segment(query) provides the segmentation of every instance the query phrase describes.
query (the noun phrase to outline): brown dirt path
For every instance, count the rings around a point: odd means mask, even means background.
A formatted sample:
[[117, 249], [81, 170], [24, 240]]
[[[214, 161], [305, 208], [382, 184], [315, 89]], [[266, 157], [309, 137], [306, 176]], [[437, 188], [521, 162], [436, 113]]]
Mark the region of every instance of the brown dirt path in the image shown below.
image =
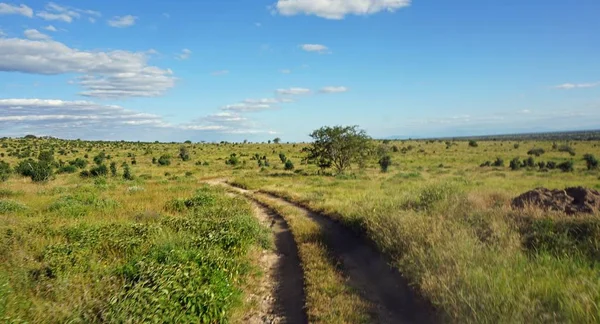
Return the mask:
[[[220, 184], [224, 184], [249, 198], [254, 194], [263, 195], [276, 202], [299, 210], [305, 215], [320, 225], [324, 242], [332, 255], [340, 264], [342, 272], [349, 278], [349, 284], [375, 306], [372, 310], [374, 317], [379, 323], [437, 323], [441, 321], [432, 306], [417, 295], [397, 269], [390, 266], [387, 259], [373, 245], [347, 227], [331, 218], [284, 199], [268, 193], [257, 193], [228, 185], [224, 179], [213, 180]], [[285, 223], [279, 215], [278, 219]], [[288, 233], [292, 242], [293, 237]], [[285, 282], [289, 278], [283, 277]]]
[[291, 232], [287, 224], [281, 216], [247, 196], [249, 192], [242, 189], [227, 185], [226, 179], [212, 179], [204, 182], [213, 185], [223, 185], [249, 198], [253, 206], [255, 215], [261, 223], [271, 228], [274, 237], [275, 251], [264, 251], [259, 262], [266, 274], [259, 286], [258, 294], [250, 297], [259, 303], [258, 310], [244, 317], [244, 323], [258, 324], [263, 323], [280, 323], [299, 324], [308, 322], [304, 307], [305, 303], [303, 273], [296, 245]]

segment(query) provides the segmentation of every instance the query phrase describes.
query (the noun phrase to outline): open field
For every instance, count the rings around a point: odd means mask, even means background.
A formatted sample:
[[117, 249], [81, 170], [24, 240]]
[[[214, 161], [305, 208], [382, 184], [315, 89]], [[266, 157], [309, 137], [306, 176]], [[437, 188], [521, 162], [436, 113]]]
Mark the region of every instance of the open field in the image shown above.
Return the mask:
[[[584, 154], [600, 155], [600, 141], [575, 141], [493, 140], [476, 142], [444, 140], [416, 141], [373, 141], [373, 145], [388, 152], [392, 162], [387, 172], [381, 172], [376, 157], [369, 158], [364, 165], [336, 175], [305, 162], [304, 144], [202, 144], [63, 141], [51, 139], [1, 139], [0, 158], [12, 168], [30, 157], [37, 161], [40, 152], [53, 151], [54, 174], [39, 182], [12, 172], [0, 186], [0, 318], [6, 321], [53, 322], [118, 322], [130, 320], [197, 322], [244, 321], [244, 316], [259, 307], [247, 297], [258, 293], [252, 282], [266, 274], [255, 256], [266, 250], [278, 250], [268, 226], [253, 217], [253, 207], [243, 195], [229, 196], [224, 188], [206, 186], [208, 179], [225, 179], [280, 214], [293, 235], [302, 269], [306, 317], [312, 322], [340, 323], [387, 321], [380, 311], [383, 302], [354, 282], [353, 274], [335, 250], [322, 239], [323, 227], [301, 212], [306, 209], [333, 219], [356, 234], [356, 239], [380, 252], [413, 288], [414, 296], [431, 306], [437, 321], [468, 323], [561, 322], [593, 323], [600, 321], [600, 219], [597, 214], [569, 215], [532, 208], [518, 210], [511, 207], [511, 199], [536, 187], [559, 189], [576, 185], [600, 190], [600, 170], [587, 170]], [[546, 167], [549, 161], [557, 165], [573, 160], [573, 171]], [[525, 164], [512, 171], [509, 162], [518, 156]], [[536, 147], [545, 150], [537, 156], [527, 154]], [[106, 175], [100, 170], [92, 171], [105, 164]], [[109, 166], [113, 161], [116, 169], [114, 176]], [[132, 175], [123, 177], [126, 165]], [[294, 165], [286, 170], [284, 159]], [[501, 157], [503, 165], [492, 166]]]

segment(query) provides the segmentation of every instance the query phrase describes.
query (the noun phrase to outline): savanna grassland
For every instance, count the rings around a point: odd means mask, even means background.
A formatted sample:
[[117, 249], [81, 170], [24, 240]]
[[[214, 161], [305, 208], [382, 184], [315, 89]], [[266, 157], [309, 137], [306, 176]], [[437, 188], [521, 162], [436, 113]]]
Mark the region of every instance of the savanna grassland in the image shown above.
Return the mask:
[[[593, 323], [600, 321], [600, 219], [597, 214], [571, 216], [532, 208], [521, 210], [511, 208], [511, 198], [537, 187], [564, 189], [572, 185], [600, 189], [600, 172], [584, 161], [584, 154], [600, 155], [600, 141], [491, 140], [371, 141], [375, 154], [340, 174], [308, 162], [303, 149], [309, 144], [88, 142], [30, 138], [0, 140], [0, 158], [7, 173], [0, 185], [0, 319], [10, 322], [103, 322], [148, 321], [211, 322], [238, 321], [252, 305], [247, 305], [248, 284], [262, 274], [253, 257], [257, 250], [273, 248], [268, 229], [254, 218], [249, 201], [227, 195], [224, 189], [207, 186], [204, 180], [220, 178], [242, 188], [279, 197], [331, 217], [372, 242], [423, 298], [431, 303], [444, 321], [482, 323], [561, 322]], [[369, 322], [369, 316], [360, 310], [368, 306], [351, 289], [344, 288], [344, 279], [328, 261], [327, 249], [314, 239], [314, 225], [280, 206], [273, 206], [289, 223], [298, 245], [303, 266], [308, 313], [311, 322]], [[388, 156], [390, 166], [383, 173], [379, 164], [382, 155]]]

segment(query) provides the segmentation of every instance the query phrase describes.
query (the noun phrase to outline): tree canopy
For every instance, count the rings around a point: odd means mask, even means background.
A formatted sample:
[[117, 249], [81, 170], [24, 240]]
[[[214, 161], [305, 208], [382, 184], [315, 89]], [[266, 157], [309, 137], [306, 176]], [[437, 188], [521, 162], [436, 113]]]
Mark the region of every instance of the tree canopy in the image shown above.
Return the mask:
[[364, 130], [360, 130], [357, 125], [353, 126], [336, 126], [332, 127], [326, 126], [320, 128], [314, 131], [310, 134], [314, 141], [306, 150], [308, 154], [308, 159], [316, 163], [322, 168], [334, 167], [338, 173], [342, 173], [354, 163], [362, 164], [366, 157], [371, 154], [371, 139]]

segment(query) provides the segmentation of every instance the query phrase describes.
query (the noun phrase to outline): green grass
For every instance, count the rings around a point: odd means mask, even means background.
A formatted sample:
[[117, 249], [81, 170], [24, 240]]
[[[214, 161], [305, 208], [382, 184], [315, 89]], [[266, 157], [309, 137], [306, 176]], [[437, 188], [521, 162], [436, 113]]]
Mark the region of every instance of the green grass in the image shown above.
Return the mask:
[[[202, 179], [227, 177], [241, 187], [271, 192], [320, 211], [365, 234], [393, 260], [393, 265], [451, 322], [470, 323], [561, 322], [592, 323], [600, 321], [600, 280], [598, 215], [574, 217], [535, 210], [518, 211], [510, 209], [510, 199], [534, 187], [561, 188], [578, 185], [599, 189], [600, 170], [587, 171], [583, 154], [600, 155], [600, 141], [569, 141], [576, 155], [554, 149], [551, 141], [478, 141], [478, 147], [469, 147], [468, 141], [396, 141], [377, 145], [398, 146], [397, 152], [389, 151], [393, 162], [387, 173], [381, 173], [375, 157], [362, 169], [355, 168], [339, 176], [318, 176], [316, 166], [303, 163], [302, 144], [189, 144], [190, 162], [176, 158], [181, 144], [137, 143], [2, 139], [0, 151], [12, 168], [21, 160], [14, 153], [30, 150], [35, 157], [40, 150], [65, 149], [65, 155], [55, 153], [55, 160], [86, 159], [92, 167], [93, 157], [104, 150], [118, 166], [118, 176], [84, 180], [76, 173], [55, 175], [54, 180], [38, 184], [14, 174], [0, 185], [0, 318], [37, 322], [124, 320], [154, 315], [159, 322], [174, 310], [172, 300], [188, 300], [182, 289], [194, 289], [189, 298], [199, 307], [182, 309], [173, 319], [201, 321], [204, 315], [217, 321], [244, 307], [241, 288], [251, 266], [243, 252], [264, 243], [261, 235], [245, 236], [255, 230], [244, 202], [224, 197], [221, 192], [198, 188]], [[334, 273], [322, 247], [310, 240], [303, 251], [312, 285], [307, 312], [320, 321], [327, 321], [326, 310], [342, 309], [332, 320], [360, 321], [345, 305], [352, 305], [343, 284], [343, 279], [333, 275], [321, 283], [316, 279], [323, 273]], [[535, 147], [546, 151], [534, 161], [574, 162], [574, 172], [528, 168], [512, 171], [507, 165], [512, 158], [528, 159], [527, 151]], [[197, 254], [214, 261], [228, 271], [211, 273]], [[173, 156], [170, 166], [152, 165], [152, 158], [167, 154]], [[128, 182], [122, 178], [122, 162], [128, 163], [136, 180]], [[280, 152], [293, 161], [296, 171], [286, 171], [278, 156]], [[479, 167], [482, 163], [499, 157], [505, 161], [505, 167]], [[207, 281], [181, 278], [180, 273], [206, 275]], [[266, 156], [270, 166], [260, 168], [253, 155]], [[240, 161], [235, 167], [224, 163], [234, 152]], [[205, 286], [215, 295], [214, 300], [196, 291]], [[223, 254], [233, 241], [239, 254]], [[216, 238], [207, 242], [196, 242], [200, 236]], [[138, 163], [131, 166], [132, 154]]]

